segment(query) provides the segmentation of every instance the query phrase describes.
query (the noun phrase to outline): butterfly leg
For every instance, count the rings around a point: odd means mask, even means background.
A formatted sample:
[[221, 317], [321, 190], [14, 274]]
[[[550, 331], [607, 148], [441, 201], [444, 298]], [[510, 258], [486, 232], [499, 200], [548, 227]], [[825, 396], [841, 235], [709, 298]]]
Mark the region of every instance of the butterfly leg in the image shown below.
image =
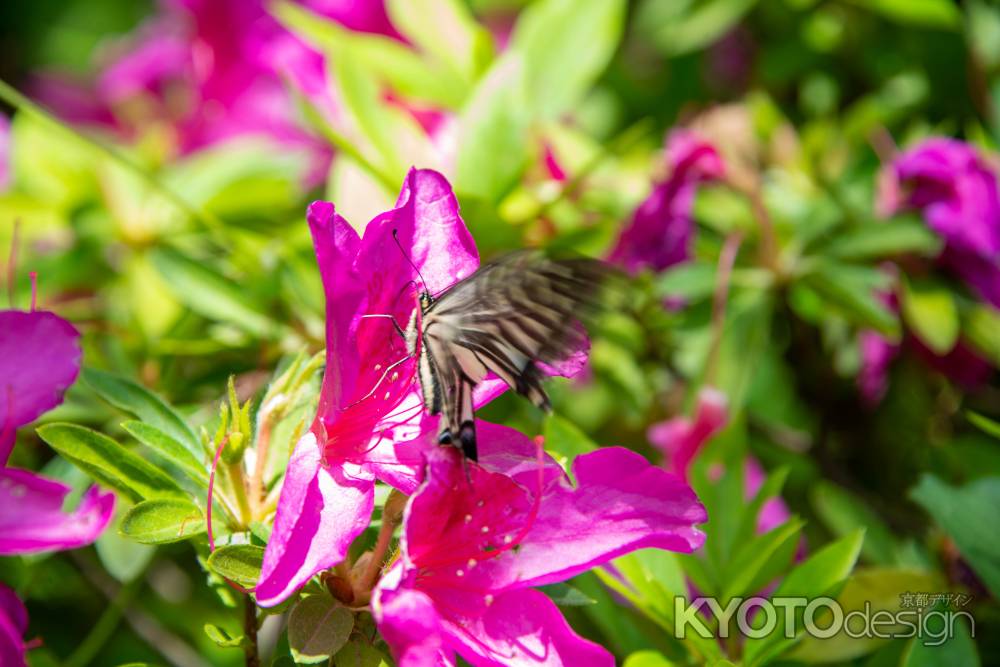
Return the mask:
[[361, 316], [361, 319], [378, 318], [389, 319], [392, 323], [399, 336], [405, 341], [406, 335], [403, 329], [399, 325], [392, 314], [366, 314]]

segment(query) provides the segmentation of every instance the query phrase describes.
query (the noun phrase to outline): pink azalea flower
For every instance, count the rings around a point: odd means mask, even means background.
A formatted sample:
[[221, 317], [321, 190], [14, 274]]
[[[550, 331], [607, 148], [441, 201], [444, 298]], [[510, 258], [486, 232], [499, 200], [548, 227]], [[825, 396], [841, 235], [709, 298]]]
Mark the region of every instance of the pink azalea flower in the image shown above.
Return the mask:
[[645, 268], [660, 271], [690, 259], [695, 227], [692, 211], [697, 186], [701, 183], [723, 178], [724, 164], [717, 150], [693, 131], [684, 129], [671, 132], [667, 142], [667, 162], [671, 172], [668, 179], [654, 187], [653, 191], [634, 213], [631, 221], [621, 234], [610, 256], [611, 261], [634, 273]]
[[100, 492], [96, 486], [88, 490], [76, 511], [67, 513], [62, 510], [63, 500], [72, 489], [61, 482], [50, 480], [29, 471], [5, 466], [15, 442], [16, 430], [62, 402], [63, 393], [76, 380], [80, 364], [79, 334], [69, 323], [50, 312], [0, 311], [0, 413], [2, 420], [0, 431], [0, 556], [51, 550], [76, 548], [94, 542], [110, 521], [114, 505], [114, 494]]
[[652, 547], [691, 553], [705, 538], [695, 526], [708, 518], [689, 486], [626, 448], [605, 448], [578, 457], [573, 464], [574, 487], [553, 460], [537, 461], [531, 440], [510, 428], [478, 422], [483, 465], [470, 465], [468, 480], [457, 452], [436, 447], [427, 452], [428, 472], [422, 484], [411, 497], [404, 514], [401, 556], [373, 590], [372, 608], [380, 630], [402, 667], [453, 665], [455, 652], [474, 665], [614, 665], [613, 657], [605, 649], [575, 634], [553, 602], [533, 587], [563, 581], [633, 550]]
[[[705, 388], [699, 393], [694, 418], [678, 417], [652, 425], [647, 432], [648, 440], [663, 452], [665, 457], [665, 467], [687, 480], [691, 464], [706, 444], [728, 424], [729, 416], [727, 399], [723, 393], [713, 388]], [[778, 496], [765, 502], [757, 518], [757, 531], [763, 533], [784, 523], [791, 516], [786, 506]], [[757, 494], [766, 477], [764, 470], [756, 459], [748, 456], [744, 470], [744, 495], [749, 501]]]
[[913, 209], [921, 211], [929, 227], [940, 235], [946, 243], [940, 261], [967, 283], [986, 301], [1000, 309], [1000, 191], [994, 171], [972, 146], [954, 139], [933, 137], [902, 154], [880, 173], [876, 210], [883, 215], [890, 215], [901, 209]]
[[25, 655], [27, 647], [22, 637], [27, 630], [28, 620], [27, 609], [11, 588], [0, 583], [0, 665], [7, 667], [26, 667]]
[[[342, 561], [352, 540], [369, 525], [376, 477], [408, 493], [418, 484], [423, 466], [422, 448], [409, 444], [436, 430], [436, 419], [423, 419], [423, 402], [414, 376], [415, 360], [398, 363], [408, 355], [403, 342], [388, 318], [362, 318], [366, 315], [390, 315], [404, 328], [415, 308], [418, 289], [437, 293], [477, 270], [479, 262], [475, 244], [459, 214], [459, 206], [446, 178], [430, 170], [411, 170], [394, 209], [375, 217], [365, 228], [363, 239], [326, 201], [310, 205], [308, 216], [327, 299], [327, 364], [317, 414], [310, 433], [299, 441], [287, 468], [274, 525], [256, 592], [259, 604], [272, 607], [291, 595], [315, 574]], [[500, 379], [488, 379], [476, 388], [475, 403], [478, 407], [505, 389]]]

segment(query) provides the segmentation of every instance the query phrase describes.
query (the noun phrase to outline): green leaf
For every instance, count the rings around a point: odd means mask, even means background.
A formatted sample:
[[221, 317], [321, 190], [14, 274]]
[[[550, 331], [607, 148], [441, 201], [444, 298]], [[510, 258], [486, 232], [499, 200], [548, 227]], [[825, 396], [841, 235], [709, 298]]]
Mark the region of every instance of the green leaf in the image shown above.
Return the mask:
[[585, 606], [596, 604], [596, 600], [591, 598], [575, 587], [565, 582], [553, 584], [538, 587], [540, 590], [559, 606], [569, 607], [578, 606]]
[[387, 656], [364, 640], [353, 640], [346, 643], [335, 655], [332, 664], [345, 667], [388, 667], [393, 664]]
[[965, 336], [973, 346], [989, 359], [996, 366], [1000, 366], [1000, 311], [989, 306], [980, 304], [972, 308], [966, 315], [963, 330]]
[[346, 645], [354, 626], [354, 616], [351, 611], [327, 595], [319, 594], [303, 598], [291, 611], [288, 623], [288, 640], [293, 656], [298, 663], [312, 664], [326, 661]]
[[623, 663], [623, 667], [670, 667], [674, 664], [657, 651], [649, 650], [644, 650], [630, 654]]
[[734, 25], [755, 5], [757, 0], [707, 0], [695, 3], [679, 0], [670, 0], [666, 2], [650, 3], [638, 22], [639, 26], [652, 26], [653, 39], [663, 53], [674, 56], [696, 51], [708, 46], [724, 35]]
[[856, 4], [869, 10], [880, 14], [891, 20], [901, 23], [924, 27], [953, 29], [962, 26], [962, 14], [958, 6], [949, 0], [851, 0]]
[[203, 262], [192, 259], [171, 248], [161, 246], [151, 251], [151, 258], [155, 267], [160, 271], [174, 295], [193, 311], [211, 320], [233, 324], [253, 335], [264, 337], [280, 335], [281, 327], [267, 316], [247, 295], [247, 290], [210, 268]]
[[[934, 575], [919, 570], [888, 568], [872, 568], [857, 571], [850, 577], [836, 599], [845, 616], [855, 611], [865, 613], [870, 617], [883, 610], [892, 614], [902, 610], [901, 595], [907, 592], [940, 590], [943, 583]], [[858, 636], [855, 628], [854, 637], [843, 630], [832, 637], [821, 638], [804, 635], [787, 657], [810, 664], [816, 663], [847, 662], [872, 652], [888, 641], [875, 637]], [[883, 626], [882, 634], [892, 634], [894, 629], [903, 635], [907, 627], [900, 625]], [[830, 617], [825, 614], [817, 621], [824, 627]]]
[[528, 163], [527, 132], [530, 120], [526, 109], [524, 85], [524, 62], [514, 54], [509, 53], [496, 62], [475, 88], [459, 117], [459, 135], [455, 171], [455, 188], [461, 197], [472, 197], [495, 204], [513, 187]]
[[521, 13], [508, 50], [523, 57], [527, 100], [542, 119], [553, 119], [574, 107], [606, 67], [615, 51], [623, 33], [626, 5], [623, 0], [542, 0], [531, 5]]
[[1000, 440], [1000, 422], [997, 422], [986, 417], [972, 412], [967, 413], [969, 421], [983, 432]]
[[725, 600], [738, 596], [755, 594], [785, 569], [793, 557], [804, 522], [800, 519], [793, 517], [787, 522], [761, 535], [756, 536], [739, 547], [726, 568], [728, 580], [723, 587], [721, 598]]
[[960, 327], [958, 310], [952, 293], [942, 284], [927, 280], [905, 282], [902, 298], [901, 308], [904, 319], [917, 337], [933, 351], [939, 355], [943, 355], [951, 351], [957, 342], [960, 334]]
[[864, 501], [856, 497], [846, 490], [831, 483], [821, 480], [814, 485], [811, 492], [811, 501], [817, 513], [838, 538], [861, 528], [866, 529], [861, 554], [872, 563], [883, 565], [896, 563], [897, 543], [891, 531], [878, 515], [874, 513]]
[[954, 633], [945, 639], [938, 645], [933, 645], [940, 641], [929, 637], [912, 639], [901, 663], [901, 667], [951, 667], [955, 666], [970, 667], [978, 667], [981, 663], [976, 647], [965, 621], [960, 618], [955, 618], [951, 624]]
[[54, 423], [39, 427], [37, 431], [40, 437], [62, 456], [70, 461], [99, 481], [120, 491], [134, 500], [161, 498], [187, 498], [185, 494], [173, 479], [135, 453], [105, 435], [78, 425], [63, 423]]
[[125, 583], [133, 581], [142, 574], [156, 553], [155, 547], [139, 543], [121, 536], [120, 531], [121, 521], [116, 518], [115, 527], [104, 531], [95, 543], [95, 548], [102, 565], [118, 582]]
[[206, 532], [205, 519], [201, 509], [192, 502], [184, 500], [163, 499], [140, 502], [130, 509], [123, 518], [120, 529], [121, 534], [143, 544], [160, 544], [176, 542]]
[[1000, 505], [1000, 477], [990, 477], [977, 480], [959, 488], [948, 486], [933, 475], [925, 474], [917, 485], [910, 493], [910, 497], [924, 508], [954, 541], [960, 552], [994, 596], [1000, 597], [1000, 532], [984, 529], [995, 524], [997, 509]]
[[113, 406], [134, 416], [143, 422], [159, 430], [179, 443], [193, 456], [200, 459], [203, 454], [202, 448], [194, 432], [183, 418], [171, 407], [159, 397], [134, 381], [103, 371], [85, 367], [81, 374], [83, 381], [103, 399]]
[[231, 636], [225, 629], [213, 624], [204, 624], [204, 633], [218, 646], [224, 648], [243, 648], [250, 645], [249, 639], [245, 635]]
[[468, 82], [473, 82], [493, 53], [492, 39], [488, 31], [476, 22], [465, 4], [457, 0], [388, 0], [387, 9], [394, 25], [423, 51], [430, 54]]
[[546, 449], [563, 456], [571, 462], [576, 456], [595, 450], [599, 447], [581, 430], [573, 422], [551, 413], [545, 420], [543, 436]]
[[873, 260], [905, 254], [914, 253], [924, 256], [935, 256], [941, 248], [941, 239], [921, 220], [910, 217], [901, 217], [886, 221], [870, 221], [836, 237], [821, 250], [825, 253], [842, 260], [851, 261]]
[[259, 579], [264, 553], [264, 548], [251, 545], [227, 545], [216, 548], [207, 559], [207, 564], [210, 570], [221, 576], [245, 587], [254, 587]]
[[696, 303], [711, 297], [715, 289], [716, 275], [716, 266], [706, 262], [691, 261], [672, 267], [655, 278], [655, 295], [661, 298], [681, 298], [690, 304]]
[[[849, 576], [859, 555], [864, 536], [864, 530], [859, 530], [828, 545], [813, 554], [789, 573], [774, 592], [770, 598], [789, 597], [815, 598], [836, 593], [835, 589]], [[749, 637], [744, 648], [745, 663], [748, 667], [763, 664], [780, 655], [796, 642], [800, 635], [790, 639], [786, 637], [786, 614], [779, 614], [779, 627], [772, 634], [759, 639]], [[801, 628], [802, 609], [798, 609], [793, 627]]]
[[872, 328], [893, 339], [899, 339], [899, 323], [896, 317], [877, 297], [877, 292], [886, 287], [886, 276], [877, 269], [823, 261], [803, 277], [804, 282], [815, 290], [826, 302], [839, 310], [843, 316], [858, 326]]
[[206, 464], [198, 460], [187, 448], [165, 432], [154, 426], [140, 421], [127, 421], [122, 424], [123, 429], [141, 443], [150, 449], [164, 461], [181, 469], [194, 481], [202, 487], [207, 488], [209, 474]]

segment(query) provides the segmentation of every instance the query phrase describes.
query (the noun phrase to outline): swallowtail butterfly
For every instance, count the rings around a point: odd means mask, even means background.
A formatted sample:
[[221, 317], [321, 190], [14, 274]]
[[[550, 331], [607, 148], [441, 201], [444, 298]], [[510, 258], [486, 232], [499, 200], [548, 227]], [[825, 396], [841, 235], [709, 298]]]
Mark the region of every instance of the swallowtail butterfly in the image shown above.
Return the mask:
[[532, 250], [509, 254], [479, 268], [476, 272], [436, 296], [424, 291], [404, 333], [409, 355], [418, 357], [418, 374], [425, 407], [432, 414], [443, 414], [438, 443], [457, 445], [468, 459], [477, 460], [472, 390], [491, 372], [544, 411], [551, 407], [541, 384], [544, 375], [538, 364], [552, 364], [566, 359], [586, 342], [586, 333], [581, 323], [595, 309], [601, 284], [611, 270], [598, 260], [584, 258], [552, 259]]

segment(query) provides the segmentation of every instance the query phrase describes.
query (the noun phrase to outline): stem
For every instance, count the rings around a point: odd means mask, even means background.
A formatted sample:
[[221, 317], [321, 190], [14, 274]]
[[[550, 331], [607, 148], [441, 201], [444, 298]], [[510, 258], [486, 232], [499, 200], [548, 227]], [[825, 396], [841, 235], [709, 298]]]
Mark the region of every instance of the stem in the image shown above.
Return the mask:
[[364, 590], [367, 591], [374, 587], [380, 573], [385, 556], [391, 543], [393, 534], [397, 525], [396, 521], [386, 516], [385, 512], [383, 511], [382, 523], [378, 534], [377, 541], [363, 576], [360, 580]]
[[710, 386], [714, 386], [715, 382], [719, 356], [725, 325], [725, 317], [732, 272], [742, 239], [742, 233], [737, 232], [730, 235], [726, 238], [720, 254], [712, 306], [711, 319], [712, 336], [706, 365], [705, 378], [705, 383]]
[[245, 648], [246, 658], [245, 663], [247, 667], [260, 667], [260, 663], [257, 632], [258, 632], [257, 620], [256, 605], [250, 595], [246, 595], [244, 607], [244, 633], [248, 640], [248, 644]]
[[191, 217], [201, 222], [209, 232], [215, 242], [224, 248], [229, 246], [221, 232], [224, 226], [221, 220], [214, 215], [193, 205], [164, 183], [155, 175], [121, 151], [84, 134], [60, 120], [56, 115], [31, 100], [4, 81], [0, 79], [0, 100], [9, 104], [19, 111], [44, 120], [58, 126], [140, 178], [150, 187], [162, 195]]

